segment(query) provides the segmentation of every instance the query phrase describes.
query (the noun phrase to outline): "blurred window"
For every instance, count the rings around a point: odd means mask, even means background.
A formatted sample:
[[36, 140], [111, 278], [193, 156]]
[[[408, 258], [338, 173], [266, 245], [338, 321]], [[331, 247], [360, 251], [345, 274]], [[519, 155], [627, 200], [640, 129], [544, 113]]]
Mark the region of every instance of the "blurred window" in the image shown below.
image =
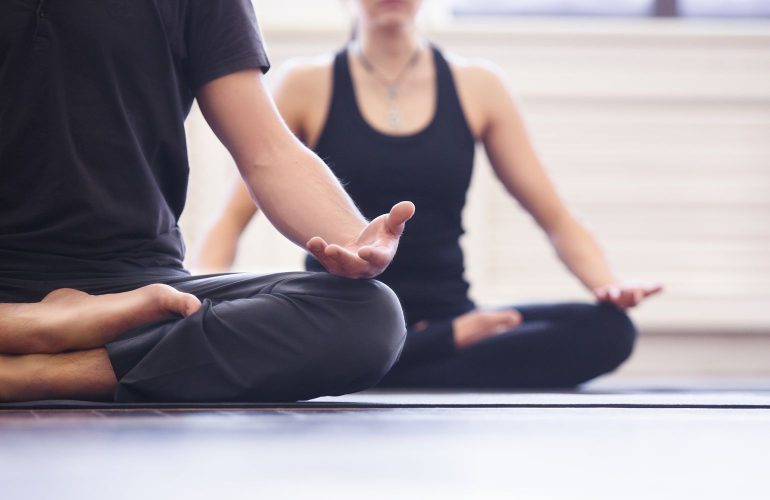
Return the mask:
[[770, 0], [733, 0], [729, 1], [719, 0], [678, 0], [679, 14], [685, 17], [743, 17], [747, 18], [756, 17], [770, 17]]
[[770, 0], [611, 0], [451, 0], [453, 13], [458, 16], [497, 15], [524, 16], [606, 16], [629, 17], [709, 17], [732, 18], [770, 18]]

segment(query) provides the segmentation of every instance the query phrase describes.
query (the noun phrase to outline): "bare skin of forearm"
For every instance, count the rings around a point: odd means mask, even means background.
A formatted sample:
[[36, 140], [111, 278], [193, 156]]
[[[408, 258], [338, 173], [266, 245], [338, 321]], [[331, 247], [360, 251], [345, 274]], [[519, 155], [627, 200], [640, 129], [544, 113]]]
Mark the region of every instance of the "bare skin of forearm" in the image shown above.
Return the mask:
[[240, 230], [228, 218], [221, 218], [214, 222], [206, 234], [202, 243], [193, 261], [191, 266], [196, 272], [211, 273], [227, 272], [232, 266], [234, 262], [236, 254], [238, 242], [240, 237]]
[[549, 233], [550, 240], [559, 258], [576, 277], [590, 290], [603, 286], [619, 282], [619, 280], [612, 270], [603, 250], [591, 233], [581, 222], [573, 217], [570, 217]]
[[272, 224], [290, 240], [303, 247], [313, 237], [318, 236], [331, 243], [344, 244], [354, 240], [367, 223], [326, 165], [293, 135], [281, 118], [265, 87], [260, 74], [248, 71], [229, 75], [206, 85], [199, 91], [198, 100], [204, 115], [214, 131], [232, 155], [251, 194]]
[[[260, 208], [275, 227], [290, 240], [303, 247], [312, 236], [319, 236], [328, 242], [343, 244], [354, 240], [366, 225], [366, 221], [333, 175], [321, 160], [292, 136], [286, 138], [292, 143], [276, 149], [274, 158], [269, 156], [262, 164], [247, 161], [239, 163], [239, 169], [254, 198], [258, 200]], [[293, 202], [287, 203], [287, 198]]]
[[530, 214], [549, 237], [557, 254], [566, 266], [593, 294], [600, 302], [610, 302], [621, 308], [633, 307], [648, 297], [662, 291], [662, 284], [634, 283], [623, 283], [614, 273], [601, 247], [591, 233], [569, 210], [557, 192], [554, 185], [536, 153], [526, 131], [523, 120], [512, 97], [499, 76], [482, 72], [479, 88], [483, 88], [476, 108], [485, 112], [486, 120], [481, 135], [493, 168], [501, 181], [511, 194]]
[[255, 202], [275, 227], [287, 238], [311, 252], [329, 272], [351, 278], [371, 278], [381, 273], [392, 260], [405, 225], [415, 212], [415, 206], [408, 200], [395, 204], [390, 211], [367, 222], [325, 164], [296, 138], [283, 120], [267, 91], [260, 72], [248, 70], [221, 77], [203, 86], [196, 95], [200, 108], [210, 126], [230, 152]]
[[204, 235], [191, 264], [197, 272], [216, 273], [229, 271], [234, 262], [240, 237], [244, 230], [258, 210], [247, 189], [241, 180], [237, 180], [232, 187], [228, 200], [222, 211], [209, 227]]

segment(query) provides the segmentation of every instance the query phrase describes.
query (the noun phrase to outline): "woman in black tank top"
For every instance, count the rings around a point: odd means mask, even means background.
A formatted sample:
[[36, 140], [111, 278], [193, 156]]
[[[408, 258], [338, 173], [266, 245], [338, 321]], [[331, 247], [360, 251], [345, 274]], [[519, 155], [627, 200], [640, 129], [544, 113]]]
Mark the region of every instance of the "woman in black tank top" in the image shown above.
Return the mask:
[[[367, 218], [389, 211], [395, 200], [411, 199], [418, 208], [391, 264], [378, 279], [390, 286], [401, 300], [409, 328], [402, 358], [380, 384], [395, 387], [483, 388], [571, 387], [614, 369], [630, 355], [637, 331], [622, 309], [633, 306], [661, 287], [624, 284], [614, 276], [597, 244], [559, 200], [532, 151], [509, 96], [493, 73], [482, 67], [452, 68], [439, 49], [431, 45], [421, 47], [413, 23], [420, 1], [381, 2], [358, 0], [358, 38], [335, 56], [331, 65], [331, 87], [320, 92], [328, 101], [320, 104], [310, 85], [328, 74], [328, 64], [296, 70], [287, 75], [275, 98], [289, 126], [328, 163]], [[548, 233], [564, 263], [597, 297], [597, 304], [567, 303], [520, 305], [494, 310], [479, 310], [468, 296], [468, 284], [464, 278], [464, 257], [458, 240], [464, 231], [461, 217], [471, 176], [477, 137], [481, 137], [500, 178]], [[231, 266], [237, 235], [255, 211], [246, 191], [240, 190], [205, 243], [198, 264], [211, 269]], [[432, 112], [428, 120], [410, 119], [427, 101]], [[305, 267], [313, 272], [325, 269], [309, 255]], [[556, 225], [547, 214], [556, 212], [563, 216]], [[507, 156], [508, 150], [518, 145], [518, 154]], [[230, 246], [222, 259], [216, 254]], [[458, 89], [465, 83], [465, 95]]]

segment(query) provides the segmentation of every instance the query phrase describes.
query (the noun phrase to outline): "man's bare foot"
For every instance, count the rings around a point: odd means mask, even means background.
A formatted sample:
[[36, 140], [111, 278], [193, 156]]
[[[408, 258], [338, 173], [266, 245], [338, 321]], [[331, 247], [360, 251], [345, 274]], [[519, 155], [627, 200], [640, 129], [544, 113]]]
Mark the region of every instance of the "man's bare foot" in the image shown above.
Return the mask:
[[103, 346], [128, 330], [177, 316], [188, 316], [198, 310], [202, 304], [197, 298], [189, 294], [180, 292], [169, 286], [161, 284], [153, 284], [132, 291], [114, 294], [92, 295], [72, 289], [61, 289], [53, 291], [39, 303], [9, 304], [0, 304], [0, 353], [11, 354], [55, 353], [72, 350], [81, 350]]

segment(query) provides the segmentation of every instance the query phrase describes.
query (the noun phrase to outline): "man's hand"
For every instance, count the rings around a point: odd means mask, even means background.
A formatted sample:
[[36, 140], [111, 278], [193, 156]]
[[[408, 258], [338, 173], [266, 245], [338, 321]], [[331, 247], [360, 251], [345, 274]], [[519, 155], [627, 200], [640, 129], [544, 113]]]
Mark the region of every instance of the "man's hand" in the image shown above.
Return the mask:
[[643, 284], [619, 283], [596, 288], [592, 291], [599, 302], [609, 302], [622, 309], [624, 309], [636, 306], [648, 297], [661, 292], [664, 287], [660, 284]]
[[390, 263], [395, 255], [400, 237], [403, 232], [405, 224], [415, 213], [415, 207], [413, 203], [405, 201], [394, 205], [389, 214], [379, 216], [370, 222], [355, 240], [343, 245], [329, 244], [323, 239], [319, 237], [314, 237], [309, 240], [306, 245], [307, 250], [331, 273], [349, 278], [372, 278], [383, 272]]
[[522, 317], [520, 313], [514, 309], [507, 310], [473, 310], [458, 317], [453, 320], [453, 334], [455, 345], [459, 349], [466, 348], [483, 340], [503, 332], [511, 330], [519, 326], [522, 322]]

